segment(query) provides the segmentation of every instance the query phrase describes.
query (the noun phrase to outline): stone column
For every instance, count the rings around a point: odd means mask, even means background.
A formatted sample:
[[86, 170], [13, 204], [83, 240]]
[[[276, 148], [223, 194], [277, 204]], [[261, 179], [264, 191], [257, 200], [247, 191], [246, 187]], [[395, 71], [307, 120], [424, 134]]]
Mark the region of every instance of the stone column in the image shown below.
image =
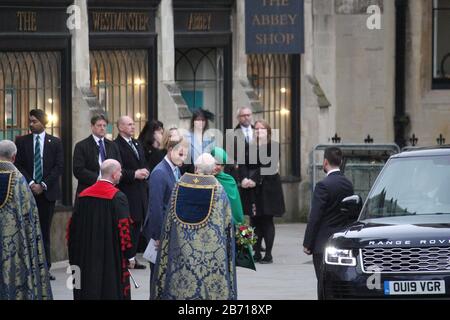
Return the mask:
[[[85, 138], [90, 133], [90, 111], [89, 106], [84, 98], [83, 92], [89, 90], [90, 86], [89, 59], [89, 28], [88, 23], [87, 0], [75, 0], [74, 5], [78, 6], [80, 17], [80, 24], [75, 28], [71, 30], [72, 40], [72, 150], [77, 142]], [[76, 190], [77, 180], [73, 177], [73, 194]]]
[[259, 100], [259, 99], [249, 81], [247, 75], [247, 59], [245, 39], [245, 1], [236, 1], [232, 13], [232, 30], [233, 62], [233, 128], [237, 123], [237, 119], [235, 116], [237, 108], [244, 106], [250, 106], [253, 110], [253, 112], [261, 112], [263, 108]]
[[[156, 22], [156, 30], [158, 34], [158, 119], [164, 123], [166, 129], [174, 126], [186, 128], [187, 122], [179, 120], [187, 109], [181, 96], [181, 92], [175, 82], [175, 55], [174, 32], [174, 20], [172, 0], [161, 0], [157, 13]], [[185, 116], [189, 119], [189, 113]]]
[[160, 82], [170, 82], [174, 81], [175, 69], [175, 57], [174, 34], [174, 24], [172, 0], [161, 0], [157, 13], [156, 22], [156, 30], [158, 34], [158, 75]]

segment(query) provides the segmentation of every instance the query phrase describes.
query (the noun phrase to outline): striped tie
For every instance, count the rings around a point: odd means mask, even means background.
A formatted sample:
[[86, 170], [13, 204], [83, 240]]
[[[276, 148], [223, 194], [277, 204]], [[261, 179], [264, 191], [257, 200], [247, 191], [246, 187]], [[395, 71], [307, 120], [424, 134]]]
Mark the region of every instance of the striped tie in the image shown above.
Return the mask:
[[139, 155], [138, 151], [133, 142], [131, 138], [128, 142], [131, 147], [137, 158], [138, 159], [139, 159]]
[[34, 179], [35, 183], [40, 184], [42, 181], [42, 170], [41, 151], [39, 134], [36, 138], [34, 156], [34, 170], [35, 174], [34, 175]]

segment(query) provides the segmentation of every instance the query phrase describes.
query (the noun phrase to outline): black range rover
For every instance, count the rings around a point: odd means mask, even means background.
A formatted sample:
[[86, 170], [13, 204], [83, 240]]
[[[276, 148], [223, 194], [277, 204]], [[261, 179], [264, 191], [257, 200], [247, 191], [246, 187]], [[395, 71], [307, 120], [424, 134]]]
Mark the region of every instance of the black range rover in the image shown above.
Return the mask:
[[334, 234], [328, 241], [324, 258], [325, 260], [320, 287], [324, 299], [371, 299], [388, 298], [402, 299], [429, 298], [433, 299], [450, 298], [450, 147], [445, 148], [420, 150], [401, 153], [390, 158], [374, 184], [362, 209], [360, 197], [355, 196], [344, 199], [342, 211], [350, 217], [360, 214], [357, 220], [342, 232]]

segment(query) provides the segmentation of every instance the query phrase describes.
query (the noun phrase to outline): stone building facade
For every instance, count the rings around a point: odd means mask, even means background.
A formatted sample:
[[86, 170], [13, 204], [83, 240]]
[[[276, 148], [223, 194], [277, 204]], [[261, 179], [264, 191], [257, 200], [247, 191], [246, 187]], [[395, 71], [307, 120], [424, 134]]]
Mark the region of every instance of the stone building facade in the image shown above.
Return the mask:
[[[44, 108], [52, 117], [51, 131], [62, 138], [65, 146], [64, 196], [53, 224], [55, 258], [61, 259], [65, 257], [64, 240], [65, 223], [70, 216], [75, 182], [71, 173], [71, 158], [74, 144], [90, 133], [89, 117], [92, 112], [105, 111], [113, 122], [122, 114], [132, 114], [140, 130], [147, 120], [157, 118], [168, 127], [174, 125], [188, 129], [192, 110], [201, 106], [216, 114], [215, 127], [222, 130], [236, 126], [236, 109], [242, 106], [252, 106], [256, 119], [264, 118], [280, 131], [281, 153], [281, 166], [287, 209], [284, 221], [298, 221], [306, 217], [310, 201], [312, 168], [311, 153], [318, 144], [349, 144], [408, 145], [434, 145], [450, 141], [450, 66], [448, 34], [450, 17], [450, 0], [304, 0], [304, 24], [305, 52], [301, 54], [246, 54], [245, 0], [62, 0], [22, 1], [2, 0], [0, 14], [3, 22], [0, 33], [0, 110], [3, 114], [0, 124], [1, 139], [27, 133], [27, 111], [35, 107]], [[113, 138], [117, 133], [113, 124], [108, 131]]]

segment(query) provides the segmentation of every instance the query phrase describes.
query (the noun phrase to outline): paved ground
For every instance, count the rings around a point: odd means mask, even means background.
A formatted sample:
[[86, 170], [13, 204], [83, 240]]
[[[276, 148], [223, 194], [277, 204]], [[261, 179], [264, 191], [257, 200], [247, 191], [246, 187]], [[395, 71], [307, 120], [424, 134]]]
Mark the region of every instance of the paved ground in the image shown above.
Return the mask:
[[[316, 281], [311, 258], [303, 254], [301, 248], [305, 227], [303, 224], [276, 225], [276, 235], [275, 244], [273, 252], [274, 259], [274, 263], [270, 265], [265, 265], [257, 264], [257, 272], [250, 270], [241, 268], [237, 268], [238, 276], [238, 298], [241, 300], [307, 300], [316, 299]], [[65, 272], [69, 262], [55, 263], [52, 267], [52, 274], [56, 276], [56, 281], [52, 281], [54, 299], [59, 300], [72, 300], [72, 292], [66, 288], [66, 281], [68, 276]], [[137, 289], [132, 288], [132, 300], [147, 300], [149, 296], [149, 269], [145, 270], [132, 270], [133, 276], [141, 287]]]

